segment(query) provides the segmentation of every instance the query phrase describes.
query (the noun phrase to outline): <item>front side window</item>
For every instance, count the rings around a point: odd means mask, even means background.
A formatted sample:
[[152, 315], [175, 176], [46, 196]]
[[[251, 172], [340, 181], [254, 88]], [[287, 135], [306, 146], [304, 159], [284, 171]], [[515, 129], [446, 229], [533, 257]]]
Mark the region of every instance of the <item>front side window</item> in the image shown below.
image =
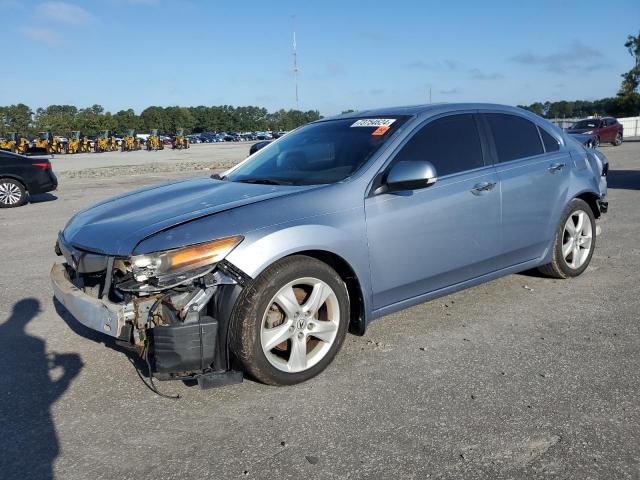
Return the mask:
[[486, 113], [485, 116], [492, 131], [499, 162], [505, 162], [530, 157], [544, 153], [543, 146], [536, 125], [527, 119], [515, 115], [496, 113]]
[[229, 181], [281, 185], [305, 185], [326, 184], [338, 182], [352, 175], [391, 137], [393, 133], [409, 117], [401, 116], [388, 116], [384, 118], [357, 118], [333, 120], [310, 124], [284, 136], [275, 143], [260, 150], [244, 163], [232, 170], [225, 178]]
[[475, 120], [472, 114], [456, 114], [437, 119], [422, 127], [401, 149], [394, 161], [430, 161], [435, 167], [438, 177], [469, 170], [484, 166], [481, 144]]
[[596, 119], [584, 119], [586, 120], [581, 120], [575, 123], [572, 128], [575, 129], [590, 129], [599, 128], [601, 123], [600, 120]]

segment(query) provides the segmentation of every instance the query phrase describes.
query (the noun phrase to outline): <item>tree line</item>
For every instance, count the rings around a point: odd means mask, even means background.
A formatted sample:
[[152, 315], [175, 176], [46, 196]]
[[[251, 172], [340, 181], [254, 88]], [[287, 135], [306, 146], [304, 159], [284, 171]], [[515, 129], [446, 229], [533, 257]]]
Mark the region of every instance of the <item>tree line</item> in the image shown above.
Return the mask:
[[619, 117], [630, 117], [640, 115], [640, 33], [636, 36], [629, 35], [624, 45], [628, 52], [634, 59], [635, 65], [627, 72], [622, 74], [622, 82], [616, 97], [606, 98], [593, 101], [578, 101], [536, 102], [528, 106], [520, 105], [518, 106], [548, 118], [573, 118], [594, 115], [609, 115]]
[[287, 131], [307, 123], [322, 118], [317, 110], [302, 111], [281, 109], [270, 113], [264, 108], [253, 106], [236, 107], [227, 105], [215, 106], [180, 107], [176, 106], [168, 107], [150, 106], [137, 115], [133, 109], [121, 110], [113, 114], [97, 104], [86, 108], [80, 108], [70, 105], [53, 105], [33, 111], [29, 106], [21, 103], [8, 106], [0, 106], [0, 135], [10, 132], [17, 132], [22, 135], [28, 134], [32, 135], [39, 131], [50, 131], [56, 135], [67, 135], [69, 131], [78, 130], [91, 137], [101, 130], [111, 130], [121, 134], [130, 128], [142, 133], [148, 133], [152, 128], [167, 133], [173, 133], [179, 128], [185, 129], [188, 133], [215, 132], [272, 131]]

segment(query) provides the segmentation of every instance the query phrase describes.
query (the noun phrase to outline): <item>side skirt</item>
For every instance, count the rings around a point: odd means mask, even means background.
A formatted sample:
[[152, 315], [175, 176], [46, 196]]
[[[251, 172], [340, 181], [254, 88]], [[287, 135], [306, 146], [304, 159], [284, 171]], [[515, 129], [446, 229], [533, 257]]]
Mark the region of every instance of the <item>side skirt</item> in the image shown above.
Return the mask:
[[373, 311], [371, 321], [381, 317], [437, 298], [493, 280], [510, 274], [519, 272], [534, 268], [541, 264], [540, 259], [536, 259], [502, 269], [456, 284], [446, 287], [383, 307]]

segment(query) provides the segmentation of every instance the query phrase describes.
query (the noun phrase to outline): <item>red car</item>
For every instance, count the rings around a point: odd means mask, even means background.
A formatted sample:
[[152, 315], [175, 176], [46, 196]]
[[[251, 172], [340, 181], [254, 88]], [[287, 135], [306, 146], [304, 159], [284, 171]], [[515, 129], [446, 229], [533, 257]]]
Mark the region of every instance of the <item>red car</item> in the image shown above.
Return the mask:
[[601, 143], [610, 143], [615, 146], [621, 145], [623, 141], [623, 126], [614, 117], [604, 117], [602, 118], [594, 118], [579, 120], [571, 127], [567, 129], [567, 133], [572, 134], [581, 134], [594, 135], [596, 138], [594, 146], [595, 148]]

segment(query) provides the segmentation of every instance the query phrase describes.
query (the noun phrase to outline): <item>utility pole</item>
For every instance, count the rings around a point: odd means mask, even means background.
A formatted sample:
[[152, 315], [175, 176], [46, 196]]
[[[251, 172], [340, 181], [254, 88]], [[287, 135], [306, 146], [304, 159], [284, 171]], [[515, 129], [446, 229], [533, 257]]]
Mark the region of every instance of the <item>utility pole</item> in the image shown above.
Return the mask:
[[298, 72], [299, 72], [297, 60], [297, 45], [296, 40], [295, 19], [295, 15], [292, 16], [293, 22], [293, 68], [295, 88], [295, 102], [296, 110], [299, 110], [299, 104], [298, 83]]
[[433, 103], [432, 102], [432, 89], [430, 85], [429, 87], [429, 104]]

